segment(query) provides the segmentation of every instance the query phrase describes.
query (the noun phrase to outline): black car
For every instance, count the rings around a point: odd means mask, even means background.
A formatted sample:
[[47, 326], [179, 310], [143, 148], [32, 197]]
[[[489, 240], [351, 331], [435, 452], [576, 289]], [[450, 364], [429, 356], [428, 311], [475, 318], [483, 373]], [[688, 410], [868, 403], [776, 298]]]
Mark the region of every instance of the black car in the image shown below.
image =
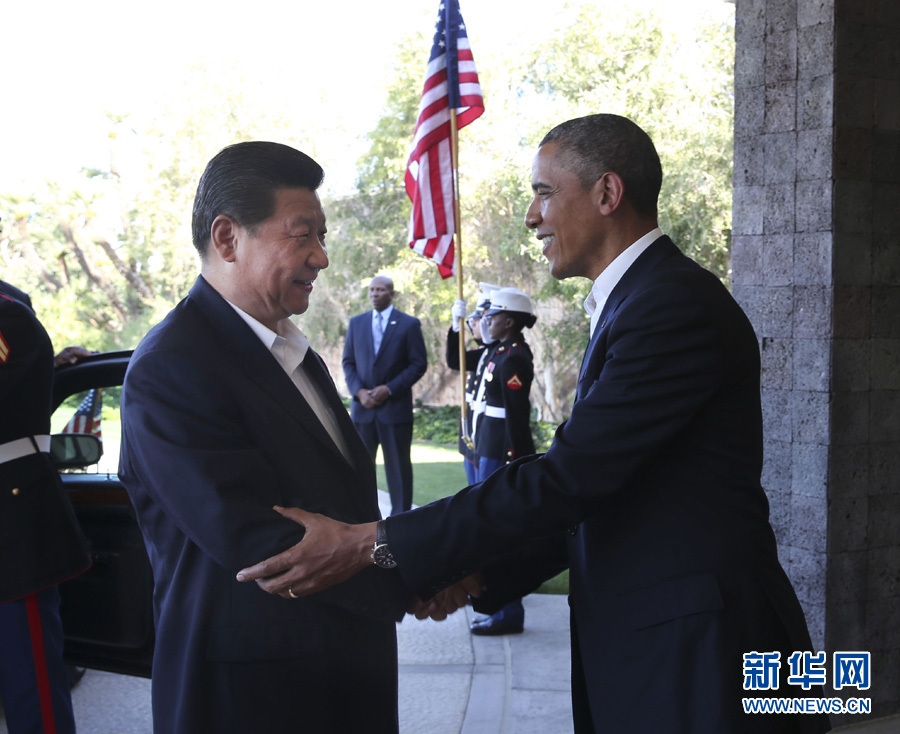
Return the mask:
[[[120, 392], [131, 352], [109, 352], [89, 357], [56, 370], [53, 400], [53, 456], [88, 543], [93, 565], [87, 572], [60, 585], [66, 661], [71, 665], [149, 678], [154, 644], [154, 629], [152, 604], [153, 578], [143, 539], [129, 499], [117, 476], [120, 425], [118, 418]], [[99, 434], [102, 442], [78, 437]]]

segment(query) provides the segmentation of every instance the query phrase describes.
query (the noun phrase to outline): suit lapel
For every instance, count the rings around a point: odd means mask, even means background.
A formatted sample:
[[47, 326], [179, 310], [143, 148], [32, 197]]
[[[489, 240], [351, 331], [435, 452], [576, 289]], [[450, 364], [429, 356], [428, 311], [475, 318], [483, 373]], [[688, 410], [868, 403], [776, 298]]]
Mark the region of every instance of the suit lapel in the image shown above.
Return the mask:
[[599, 353], [598, 346], [601, 342], [605, 343], [606, 334], [614, 321], [619, 307], [647, 275], [666, 257], [680, 253], [668, 236], [663, 236], [654, 241], [627, 270], [613, 289], [605, 304], [584, 354], [579, 374], [575, 400], [583, 398], [603, 366], [600, 362], [601, 356], [606, 356]]
[[355, 472], [355, 476], [362, 481], [360, 485], [363, 489], [371, 488], [371, 492], [361, 492], [357, 498], [363, 503], [367, 513], [381, 516], [378, 504], [375, 468], [368, 451], [351, 420], [346, 408], [341, 401], [327, 368], [317, 353], [310, 349], [304, 360], [307, 373], [320, 390], [334, 414], [351, 458], [349, 463], [330, 438], [329, 442], [337, 451], [343, 463]]
[[[224, 349], [242, 369], [249, 380], [271, 397], [288, 418], [300, 425], [316, 439], [346, 461], [317, 416], [289, 377], [256, 335], [227, 302], [200, 276], [189, 294], [204, 314]], [[329, 390], [323, 390], [331, 405]], [[341, 412], [346, 412], [342, 405]]]
[[[336, 388], [323, 362], [317, 353], [310, 349], [303, 363], [310, 377], [319, 389], [334, 414], [346, 444], [356, 466], [360, 466], [360, 457], [362, 456], [368, 459], [368, 452], [350, 418], [344, 405], [339, 398]], [[335, 443], [329, 438], [332, 447]]]
[[597, 347], [601, 342], [605, 342], [605, 334], [616, 311], [625, 297], [625, 293], [618, 293], [614, 299], [615, 291], [608, 299], [598, 320], [597, 325], [589, 341], [582, 360], [576, 391], [576, 400], [583, 398], [593, 381], [600, 368], [598, 362], [601, 350]]

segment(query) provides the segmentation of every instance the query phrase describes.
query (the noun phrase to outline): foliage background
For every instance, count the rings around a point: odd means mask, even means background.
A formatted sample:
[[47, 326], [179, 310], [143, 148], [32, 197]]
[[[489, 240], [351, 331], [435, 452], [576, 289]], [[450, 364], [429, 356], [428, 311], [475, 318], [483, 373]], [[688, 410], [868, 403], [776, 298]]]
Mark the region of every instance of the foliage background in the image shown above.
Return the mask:
[[[583, 0], [560, 7], [537, 45], [510, 44], [481, 54], [476, 28], [469, 31], [486, 101], [486, 114], [460, 132], [465, 290], [471, 303], [481, 281], [519, 287], [529, 293], [537, 305], [538, 323], [526, 336], [535, 353], [536, 378], [532, 393], [536, 421], [558, 422], [566, 416], [589, 326], [581, 304], [589, 286], [582, 280], [558, 282], [550, 278], [537, 243], [521, 222], [530, 199], [530, 164], [539, 139], [555, 123], [596, 110], [628, 115], [656, 140], [665, 173], [661, 202], [661, 225], [685, 251], [729, 282], [732, 124], [733, 8], [726, 5], [697, 14], [689, 26], [676, 28], [657, 14]], [[240, 140], [273, 139], [293, 145], [321, 160], [332, 160], [334, 144], [353, 121], [298, 113], [260, 80], [222, 63], [183, 68], [180, 83], [164, 90], [150, 119], [133, 117], [128, 109], [107, 112], [109, 166], [83, 170], [75, 177], [0, 192], [0, 277], [28, 290], [57, 347], [76, 342], [97, 350], [131, 347], [187, 293], [199, 269], [190, 240], [190, 211], [196, 182], [207, 160], [223, 146]], [[322, 189], [323, 202], [329, 219], [329, 268], [320, 275], [309, 311], [298, 320], [343, 389], [340, 357], [347, 320], [367, 307], [364, 288], [374, 274], [392, 275], [398, 294], [396, 306], [421, 318], [432, 363], [415, 396], [427, 406], [456, 401], [457, 378], [443, 365], [444, 341], [456, 283], [441, 280], [432, 264], [409, 251], [405, 235], [410, 207], [401, 183], [431, 39], [425, 29], [398, 40], [381, 115], [369, 132], [353, 186]], [[300, 75], [297, 103], [311, 102]]]

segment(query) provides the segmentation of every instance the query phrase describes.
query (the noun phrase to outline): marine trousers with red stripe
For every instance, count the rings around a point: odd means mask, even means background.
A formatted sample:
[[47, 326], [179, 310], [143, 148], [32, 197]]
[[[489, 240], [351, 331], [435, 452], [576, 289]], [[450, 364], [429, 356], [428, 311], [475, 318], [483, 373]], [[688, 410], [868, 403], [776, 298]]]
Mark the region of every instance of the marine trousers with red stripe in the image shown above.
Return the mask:
[[63, 661], [63, 635], [59, 612], [60, 599], [58, 588], [55, 586], [14, 601], [0, 604], [0, 697], [9, 734], [74, 734], [75, 727], [70, 692], [70, 682], [66, 666]]

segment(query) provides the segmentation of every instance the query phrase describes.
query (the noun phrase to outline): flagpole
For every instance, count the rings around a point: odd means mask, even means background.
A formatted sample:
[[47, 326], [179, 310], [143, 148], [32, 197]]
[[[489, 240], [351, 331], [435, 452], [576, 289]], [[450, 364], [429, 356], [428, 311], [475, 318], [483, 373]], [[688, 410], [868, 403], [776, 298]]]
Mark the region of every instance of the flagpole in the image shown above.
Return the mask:
[[[404, 180], [407, 192], [412, 202], [409, 230], [409, 245], [418, 253], [435, 261], [443, 278], [449, 278], [455, 268], [457, 276], [458, 299], [463, 300], [463, 257], [459, 188], [458, 155], [458, 130], [479, 117], [484, 112], [484, 102], [465, 25], [459, 7], [459, 0], [440, 0], [438, 14], [412, 147]], [[460, 324], [459, 335], [461, 436], [467, 448], [474, 447], [466, 425], [465, 328]], [[446, 209], [446, 196], [453, 194], [452, 216]], [[451, 183], [450, 191], [445, 188], [448, 177]], [[451, 246], [454, 234], [456, 238], [455, 250]], [[449, 111], [450, 126], [444, 116]], [[451, 216], [456, 222], [451, 229]]]
[[[462, 243], [458, 167], [458, 137], [457, 114], [456, 109], [451, 106], [450, 111], [452, 176], [454, 192], [454, 212], [456, 224], [455, 263], [457, 274], [458, 300], [464, 300], [463, 281], [463, 252]], [[460, 415], [461, 435], [464, 442], [469, 449], [474, 448], [474, 444], [467, 429], [466, 416], [467, 411], [466, 394], [466, 368], [465, 323], [460, 323], [458, 347], [459, 351], [460, 379]]]

